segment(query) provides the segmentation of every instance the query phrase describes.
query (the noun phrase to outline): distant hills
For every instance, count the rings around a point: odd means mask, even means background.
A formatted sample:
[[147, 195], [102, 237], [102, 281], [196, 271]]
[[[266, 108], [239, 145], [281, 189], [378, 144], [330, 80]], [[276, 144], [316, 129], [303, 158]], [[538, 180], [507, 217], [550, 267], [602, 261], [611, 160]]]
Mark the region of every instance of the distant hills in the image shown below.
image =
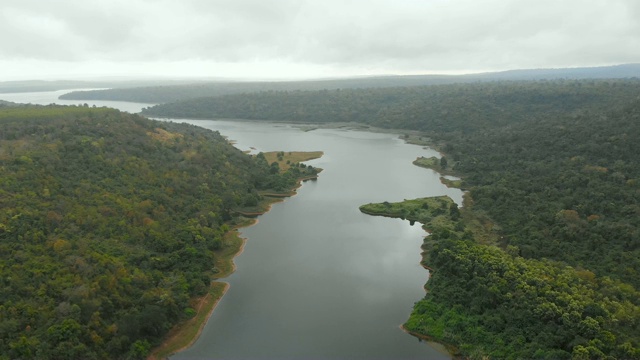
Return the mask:
[[[523, 80], [566, 79], [596, 79], [619, 78], [627, 78], [640, 77], [640, 62], [633, 64], [625, 64], [612, 66], [596, 67], [560, 68], [544, 69], [512, 70], [506, 71], [478, 74], [474, 76], [491, 80]], [[472, 77], [475, 75], [463, 75]]]
[[133, 82], [114, 84], [113, 89], [90, 91], [78, 91], [63, 95], [60, 99], [79, 100], [107, 100], [141, 102], [150, 104], [171, 102], [200, 97], [213, 97], [225, 95], [260, 92], [264, 91], [325, 90], [367, 88], [404, 87], [460, 83], [503, 81], [551, 80], [564, 79], [586, 79], [629, 78], [640, 77], [640, 64], [625, 64], [616, 66], [548, 69], [513, 70], [508, 71], [461, 75], [396, 75], [350, 78], [298, 81], [267, 82], [263, 81], [243, 82], [225, 82], [221, 81], [211, 82], [170, 82], [151, 84], [136, 87]]

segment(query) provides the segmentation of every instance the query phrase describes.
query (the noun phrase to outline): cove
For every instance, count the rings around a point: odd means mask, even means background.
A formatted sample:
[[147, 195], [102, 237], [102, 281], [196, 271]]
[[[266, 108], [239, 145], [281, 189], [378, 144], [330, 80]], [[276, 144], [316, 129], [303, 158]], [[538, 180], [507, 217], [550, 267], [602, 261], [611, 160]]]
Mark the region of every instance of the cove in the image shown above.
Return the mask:
[[[413, 159], [437, 155], [435, 151], [404, 143], [397, 135], [337, 129], [318, 129], [306, 132], [290, 125], [252, 122], [174, 120], [184, 121], [221, 132], [243, 150], [262, 151], [324, 151], [324, 157], [306, 163], [324, 169], [318, 180], [304, 183], [297, 195], [277, 204], [253, 226], [241, 230], [242, 236], [248, 239], [243, 253], [236, 258], [237, 271], [226, 279], [230, 286], [195, 344], [171, 359], [248, 359], [253, 358], [304, 359], [445, 359], [450, 358], [398, 328], [408, 317], [413, 304], [424, 296], [423, 287], [429, 273], [420, 266], [420, 245], [425, 234], [418, 224], [411, 226], [404, 220], [367, 216], [359, 211], [359, 206], [371, 202], [393, 202], [428, 196], [448, 195], [461, 204], [462, 192], [441, 185], [438, 173], [412, 165]], [[59, 92], [0, 95], [0, 99], [37, 103], [80, 103], [56, 100]], [[148, 105], [114, 102], [94, 103], [132, 112]]]

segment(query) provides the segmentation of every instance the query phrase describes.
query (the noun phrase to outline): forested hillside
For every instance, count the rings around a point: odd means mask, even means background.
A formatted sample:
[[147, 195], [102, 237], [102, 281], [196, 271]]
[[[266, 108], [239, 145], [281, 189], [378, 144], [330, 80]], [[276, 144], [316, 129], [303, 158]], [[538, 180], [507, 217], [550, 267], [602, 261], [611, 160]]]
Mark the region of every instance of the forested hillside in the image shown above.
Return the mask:
[[[433, 247], [427, 247], [426, 265], [435, 269], [426, 298], [418, 303], [406, 327], [412, 331], [454, 345], [463, 356], [501, 358], [640, 358], [640, 260], [639, 217], [640, 139], [640, 82], [636, 80], [549, 81], [446, 85], [412, 88], [372, 89], [308, 92], [276, 92], [198, 99], [150, 108], [147, 114], [182, 117], [230, 117], [307, 122], [355, 122], [382, 127], [418, 130], [438, 144], [446, 157], [445, 169], [461, 175], [470, 196], [458, 226], [434, 230]], [[491, 221], [484, 224], [499, 240], [489, 246], [474, 242], [474, 228], [463, 222], [466, 211]]]
[[411, 129], [436, 134], [453, 132], [462, 133], [485, 131], [515, 123], [526, 122], [540, 118], [620, 106], [637, 97], [640, 92], [640, 80], [597, 80], [581, 81], [557, 80], [559, 81], [482, 83], [442, 85], [436, 86], [318, 91], [269, 92], [194, 99], [159, 105], [144, 110], [143, 114], [151, 116], [185, 118], [234, 118], [283, 121], [307, 123], [357, 122], [383, 128]]
[[254, 206], [262, 199], [257, 190], [295, 185], [297, 178], [289, 173], [280, 174], [261, 157], [249, 156], [231, 146], [220, 134], [190, 125], [155, 121], [105, 108], [46, 106], [0, 106], [0, 261], [0, 359], [131, 359], [142, 358], [176, 322], [194, 315], [188, 299], [208, 291], [218, 250], [225, 246], [223, 236], [232, 224], [235, 210]]
[[[139, 87], [126, 89], [131, 84], [118, 84], [112, 85], [113, 89], [86, 91], [75, 91], [62, 95], [60, 99], [77, 100], [106, 100], [129, 101], [153, 104], [171, 102], [203, 97], [214, 97], [235, 94], [245, 94], [266, 91], [317, 91], [322, 90], [407, 87], [446, 84], [504, 81], [576, 79], [617, 79], [635, 77], [640, 76], [640, 64], [624, 64], [615, 66], [576, 68], [514, 70], [499, 72], [459, 75], [396, 75], [334, 79], [267, 82], [269, 81], [203, 82], [181, 85], [168, 82], [154, 86]], [[2, 83], [0, 83], [0, 92], [2, 92]]]
[[452, 137], [447, 137], [445, 151], [454, 162], [457, 170], [464, 174], [464, 186], [470, 188], [475, 210], [484, 211], [500, 223], [506, 244], [517, 246], [521, 255], [530, 258], [551, 258], [589, 269], [600, 275], [610, 276], [640, 287], [640, 126], [640, 101], [636, 100], [622, 109], [606, 108], [599, 112], [544, 118], [528, 124], [519, 124], [486, 133]]
[[[464, 356], [476, 358], [623, 359], [640, 359], [640, 225], [638, 221], [640, 194], [638, 179], [640, 175], [640, 100], [634, 100], [621, 108], [539, 118], [534, 121], [465, 134], [440, 134], [449, 165], [463, 176], [463, 187], [469, 189], [471, 200], [453, 225], [430, 224], [428, 228], [433, 232], [425, 246], [425, 265], [433, 269], [426, 297], [417, 304], [405, 327], [410, 331], [453, 345], [454, 351]], [[494, 247], [472, 241], [477, 236], [468, 215], [489, 217], [493, 222], [486, 224], [498, 237]]]
[[121, 88], [87, 91], [74, 91], [60, 96], [61, 99], [74, 100], [106, 100], [129, 101], [153, 104], [179, 101], [203, 97], [214, 97], [237, 94], [244, 94], [271, 91], [305, 91], [332, 90], [344, 88], [372, 88], [379, 87], [414, 86], [459, 82], [459, 77], [453, 76], [426, 75], [428, 76], [395, 76], [347, 79], [276, 82], [218, 82], [202, 83], [168, 86], [151, 86], [126, 89]]
[[[458, 211], [416, 203], [371, 205], [415, 222], [417, 215], [452, 219], [431, 224], [433, 233], [425, 244], [425, 265], [433, 269], [427, 296], [416, 304], [406, 329], [452, 345], [460, 355], [475, 358], [640, 359], [640, 206], [640, 80], [569, 80], [462, 84], [399, 88], [269, 92], [201, 98], [153, 107], [144, 113], [155, 116], [207, 118], [244, 118], [314, 123], [355, 122], [373, 126], [419, 131], [441, 149], [447, 160], [437, 163], [446, 171], [461, 175], [469, 196], [466, 206]], [[13, 254], [1, 269], [16, 269], [17, 275], [4, 277], [0, 318], [0, 331], [10, 357], [33, 355], [30, 351], [61, 351], [50, 344], [63, 342], [66, 348], [129, 357], [145, 349], [168, 324], [184, 315], [185, 301], [159, 311], [164, 326], [143, 320], [162, 303], [162, 293], [185, 299], [204, 288], [207, 267], [182, 269], [184, 256], [201, 256], [203, 265], [217, 242], [202, 241], [210, 227], [216, 240], [224, 228], [222, 221], [231, 217], [230, 209], [255, 205], [259, 197], [256, 188], [284, 188], [295, 176], [282, 176], [261, 157], [251, 159], [233, 150], [211, 150], [205, 162], [192, 154], [203, 154], [204, 142], [195, 140], [201, 131], [189, 126], [149, 122], [140, 118], [103, 109], [47, 107], [47, 112], [74, 124], [94, 123], [89, 133], [74, 134], [85, 126], [63, 126], [60, 118], [44, 129], [36, 108], [26, 108], [23, 115], [3, 109], [12, 118], [33, 119], [22, 123], [7, 120], [1, 131], [3, 177], [3, 205], [0, 239], [14, 239], [0, 243], [2, 254]], [[194, 181], [192, 186], [172, 186], [200, 173], [182, 168], [194, 162], [218, 164], [238, 177]], [[215, 222], [191, 203], [165, 194], [169, 191], [212, 191]], [[58, 292], [34, 280], [50, 272], [37, 266], [55, 263], [62, 279], [75, 285]], [[150, 165], [139, 165], [144, 154], [165, 154], [180, 166], [158, 171]], [[104, 125], [123, 117], [145, 130], [105, 136], [113, 129]], [[148, 236], [165, 244], [165, 231], [184, 243], [149, 249]], [[90, 165], [71, 169], [60, 160], [77, 156]], [[49, 323], [39, 315], [39, 293], [47, 300]], [[492, 233], [493, 245], [478, 239], [478, 227]], [[97, 300], [79, 285], [84, 278], [99, 295]], [[135, 141], [109, 142], [99, 140], [135, 135]], [[112, 235], [100, 237], [88, 233], [87, 225]], [[123, 301], [124, 294], [151, 301], [144, 303]], [[105, 215], [114, 216], [114, 225], [99, 227]], [[61, 171], [54, 176], [42, 171], [58, 168], [49, 164], [59, 164]], [[71, 205], [70, 194], [82, 199], [79, 205]], [[15, 204], [32, 204], [22, 210], [11, 211]], [[175, 201], [186, 209], [164, 216], [179, 206], [168, 201]], [[144, 151], [129, 149], [131, 143], [142, 144]], [[74, 334], [79, 340], [69, 340], [58, 333]], [[94, 315], [103, 302], [109, 310]], [[68, 153], [61, 153], [67, 143], [75, 145]], [[26, 187], [8, 193], [9, 185]], [[171, 225], [158, 234], [153, 227]], [[153, 330], [145, 325], [126, 327], [130, 324], [155, 324]], [[77, 255], [77, 251], [108, 255]], [[95, 315], [102, 327], [91, 325]], [[73, 243], [70, 233], [82, 234]], [[181, 278], [171, 265], [186, 273]], [[171, 223], [177, 213], [181, 225]], [[185, 247], [199, 250], [186, 255]], [[48, 137], [61, 131], [57, 141]], [[213, 156], [222, 151], [225, 161]], [[134, 181], [135, 186], [116, 186]]]

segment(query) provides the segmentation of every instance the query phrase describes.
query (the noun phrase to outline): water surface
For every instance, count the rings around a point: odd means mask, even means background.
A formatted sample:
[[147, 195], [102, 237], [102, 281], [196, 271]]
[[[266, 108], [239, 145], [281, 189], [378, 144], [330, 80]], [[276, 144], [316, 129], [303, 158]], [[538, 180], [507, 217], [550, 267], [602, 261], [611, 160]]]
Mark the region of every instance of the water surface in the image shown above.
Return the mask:
[[191, 348], [173, 357], [177, 359], [208, 358], [236, 359], [257, 358], [373, 358], [396, 359], [411, 358], [434, 359], [448, 357], [401, 331], [399, 327], [408, 317], [413, 303], [424, 296], [423, 286], [429, 274], [419, 264], [423, 230], [402, 220], [368, 216], [359, 212], [358, 207], [367, 202], [397, 201], [424, 196], [449, 195], [460, 204], [462, 192], [442, 186], [437, 173], [411, 164], [416, 157], [438, 155], [435, 151], [405, 144], [397, 135], [329, 129], [304, 132], [291, 125], [222, 121], [187, 121], [208, 128], [218, 130], [233, 140], [240, 149], [324, 151], [324, 157], [307, 163], [324, 169], [318, 181], [305, 183], [297, 196], [277, 205], [254, 226], [241, 231], [249, 240], [244, 253], [235, 260], [239, 268], [228, 280], [231, 286], [204, 330], [200, 340]]
[[[253, 226], [242, 230], [242, 235], [249, 239], [244, 252], [236, 259], [237, 271], [225, 280], [232, 284], [194, 345], [171, 359], [358, 359], [445, 359], [450, 358], [398, 328], [409, 316], [413, 303], [424, 296], [423, 286], [429, 273], [419, 265], [423, 230], [402, 220], [368, 216], [359, 212], [358, 207], [368, 202], [397, 201], [426, 196], [449, 195], [460, 205], [463, 193], [440, 184], [438, 173], [411, 165], [416, 157], [438, 155], [435, 151], [403, 143], [397, 135], [334, 129], [321, 129], [305, 132], [291, 125], [252, 122], [175, 120], [183, 121], [219, 131], [243, 150], [260, 151], [324, 151], [324, 157], [306, 163], [325, 169], [317, 181], [306, 182], [296, 196], [276, 205]], [[0, 99], [44, 104], [55, 103], [81, 104], [85, 102], [56, 100], [62, 92], [0, 94]], [[119, 102], [86, 102], [90, 105], [117, 107], [125, 111], [136, 112], [148, 105]]]

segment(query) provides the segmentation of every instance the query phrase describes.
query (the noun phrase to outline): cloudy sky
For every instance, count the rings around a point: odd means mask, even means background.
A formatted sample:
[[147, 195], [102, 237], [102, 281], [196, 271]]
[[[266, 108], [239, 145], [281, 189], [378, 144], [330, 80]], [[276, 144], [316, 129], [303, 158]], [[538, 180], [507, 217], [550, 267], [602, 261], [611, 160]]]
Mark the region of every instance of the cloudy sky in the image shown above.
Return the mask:
[[264, 79], [310, 78], [355, 75], [389, 74], [462, 73], [512, 69], [611, 65], [640, 62], [640, 0], [1, 0], [0, 8], [0, 81], [27, 79], [61, 79], [103, 76], [218, 77]]

